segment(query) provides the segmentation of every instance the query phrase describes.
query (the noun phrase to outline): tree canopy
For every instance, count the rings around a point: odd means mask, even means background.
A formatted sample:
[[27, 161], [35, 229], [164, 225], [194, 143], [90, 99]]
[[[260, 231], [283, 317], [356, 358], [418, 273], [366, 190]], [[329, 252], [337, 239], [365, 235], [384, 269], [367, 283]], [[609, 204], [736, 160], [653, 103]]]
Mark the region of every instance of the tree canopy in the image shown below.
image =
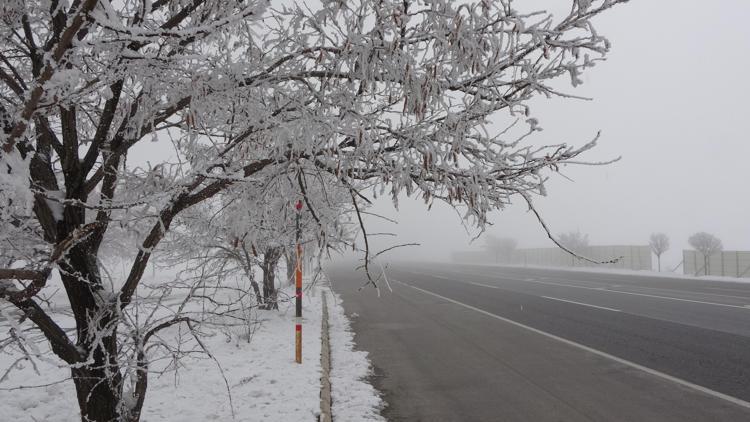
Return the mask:
[[[555, 88], [552, 81], [566, 77], [574, 87], [581, 83], [581, 74], [603, 59], [610, 47], [608, 40], [594, 29], [592, 18], [625, 0], [572, 1], [568, 15], [557, 17], [542, 11], [518, 11], [511, 1], [323, 1], [318, 4], [272, 4], [265, 0], [162, 0], [138, 2], [32, 0], [4, 2], [0, 19], [0, 242], [3, 260], [0, 270], [0, 298], [13, 304], [48, 340], [52, 351], [70, 366], [84, 421], [138, 420], [146, 391], [148, 368], [155, 349], [147, 347], [157, 330], [191, 321], [178, 316], [144, 330], [129, 325], [146, 267], [169, 233], [194, 231], [189, 213], [197, 207], [227, 214], [224, 222], [242, 222], [242, 230], [232, 227], [230, 233], [263, 242], [282, 241], [294, 201], [304, 199], [311, 223], [307, 235], [323, 248], [340, 240], [342, 207], [360, 217], [370, 191], [398, 200], [400, 194], [419, 195], [428, 203], [439, 200], [460, 208], [472, 222], [482, 227], [491, 211], [502, 209], [515, 197], [533, 207], [532, 195], [544, 195], [546, 177], [594, 146], [598, 135], [578, 146], [563, 143], [532, 145], [527, 139], [541, 128], [527, 104], [535, 95], [573, 97]], [[38, 302], [53, 271], [59, 272], [75, 321], [75, 330], [67, 331]], [[130, 259], [125, 274], [104, 281], [100, 256], [115, 247], [125, 248]], [[167, 145], [170, 152], [163, 157], [156, 146]]]

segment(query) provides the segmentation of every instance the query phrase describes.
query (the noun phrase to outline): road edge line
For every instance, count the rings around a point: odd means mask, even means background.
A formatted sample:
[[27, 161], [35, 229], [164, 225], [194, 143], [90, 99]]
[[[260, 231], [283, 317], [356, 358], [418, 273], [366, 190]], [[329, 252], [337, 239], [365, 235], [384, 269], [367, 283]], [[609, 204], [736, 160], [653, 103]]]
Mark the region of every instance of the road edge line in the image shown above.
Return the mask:
[[391, 280], [408, 287], [444, 300], [518, 327], [591, 353], [655, 376], [675, 383], [688, 388], [731, 403], [745, 408], [750, 409], [750, 402], [745, 401], [710, 389], [630, 361], [615, 356], [607, 353], [555, 335], [526, 325], [450, 298], [441, 295], [391, 278]]

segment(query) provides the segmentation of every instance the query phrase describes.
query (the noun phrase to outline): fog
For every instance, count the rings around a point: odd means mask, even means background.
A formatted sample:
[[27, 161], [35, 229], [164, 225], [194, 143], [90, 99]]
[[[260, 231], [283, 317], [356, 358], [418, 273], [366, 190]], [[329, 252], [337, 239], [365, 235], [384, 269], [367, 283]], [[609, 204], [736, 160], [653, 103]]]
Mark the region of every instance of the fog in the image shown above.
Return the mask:
[[[548, 195], [535, 201], [554, 234], [574, 230], [589, 234], [591, 244], [646, 244], [651, 232], [664, 232], [671, 238], [671, 248], [663, 259], [666, 268], [680, 264], [682, 249], [688, 249], [687, 238], [696, 231], [707, 231], [719, 237], [727, 250], [750, 250], [750, 195], [746, 184], [750, 152], [747, 131], [750, 60], [750, 28], [746, 24], [750, 16], [750, 1], [724, 0], [707, 3], [696, 1], [636, 1], [617, 8], [596, 19], [598, 31], [609, 38], [613, 46], [607, 60], [584, 74], [584, 84], [573, 90], [565, 80], [566, 91], [594, 100], [538, 99], [532, 102], [532, 112], [545, 130], [527, 141], [536, 145], [565, 142], [581, 146], [601, 130], [600, 144], [583, 158], [593, 161], [622, 157], [620, 161], [603, 167], [571, 166], [560, 169], [564, 177], [554, 174], [548, 184]], [[399, 220], [395, 225], [369, 217], [370, 232], [389, 231], [398, 236], [373, 240], [376, 247], [417, 241], [421, 246], [401, 249], [389, 256], [445, 260], [453, 250], [480, 249], [483, 238], [470, 243], [477, 230], [467, 231], [455, 211], [437, 202], [429, 213], [422, 201], [402, 198], [397, 212], [388, 198], [379, 198], [371, 211]], [[493, 212], [486, 233], [519, 239], [519, 247], [553, 246], [536, 220], [520, 202], [506, 210]], [[549, 1], [524, 2], [524, 7], [548, 7]]]

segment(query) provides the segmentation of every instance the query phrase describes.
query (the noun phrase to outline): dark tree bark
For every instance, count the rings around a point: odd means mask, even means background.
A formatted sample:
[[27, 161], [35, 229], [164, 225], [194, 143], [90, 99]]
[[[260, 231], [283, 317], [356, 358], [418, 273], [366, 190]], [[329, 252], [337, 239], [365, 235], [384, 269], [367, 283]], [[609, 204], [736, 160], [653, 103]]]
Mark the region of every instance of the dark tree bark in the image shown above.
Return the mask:
[[243, 255], [239, 258], [242, 263], [243, 268], [247, 277], [250, 282], [254, 292], [258, 304], [262, 304], [263, 298], [259, 286], [254, 276], [252, 267], [253, 265], [253, 261], [251, 257], [249, 252], [243, 242], [241, 246], [242, 251]]
[[252, 268], [248, 264], [245, 268], [245, 272], [250, 282], [254, 292], [256, 299], [259, 304], [263, 302], [263, 296], [260, 289], [259, 285], [254, 276], [252, 272]]
[[[105, 295], [96, 258], [102, 236], [95, 233], [75, 244], [67, 253], [64, 260], [60, 262], [61, 277], [76, 323], [76, 347], [84, 353], [82, 365], [75, 367], [71, 370], [83, 421], [104, 421], [121, 420], [118, 407], [122, 397], [122, 377], [118, 360], [117, 328], [119, 311], [117, 303], [112, 301]], [[85, 224], [85, 210], [81, 207], [65, 206], [64, 221], [57, 224], [58, 243]], [[80, 190], [68, 188], [75, 193], [78, 199], [85, 201], [86, 194]]]
[[[24, 290], [2, 286], [0, 297], [12, 303], [43, 332], [55, 354], [70, 366], [83, 422], [138, 422], [147, 386], [147, 360], [142, 348], [153, 331], [145, 336], [138, 356], [139, 370], [133, 409], [123, 409], [123, 375], [118, 356], [118, 326], [122, 312], [131, 302], [154, 248], [159, 244], [177, 213], [213, 196], [233, 183], [231, 179], [211, 180], [200, 174], [159, 213], [159, 219], [143, 242], [123, 287], [113, 295], [104, 289], [97, 261], [99, 248], [110, 221], [108, 202], [114, 198], [119, 181], [119, 166], [128, 149], [156, 127], [190, 105], [191, 97], [186, 95], [144, 123], [134, 122], [139, 110], [140, 95], [132, 105], [119, 103], [124, 80], [114, 81], [110, 88], [113, 95], [104, 104], [96, 126], [96, 132], [82, 158], [78, 124], [81, 116], [74, 104], [58, 105], [59, 125], [51, 125], [46, 115], [37, 113], [45, 93], [45, 83], [55, 76], [56, 69], [68, 66], [60, 60], [74, 47], [74, 40], [84, 40], [91, 20], [88, 15], [98, 4], [98, 0], [81, 0], [70, 8], [75, 14], [68, 14], [65, 8], [57, 8], [49, 23], [50, 35], [44, 45], [39, 45], [29, 26], [23, 30], [33, 83], [31, 91], [9, 79], [4, 80], [24, 103], [19, 117], [15, 122], [5, 108], [0, 106], [0, 128], [5, 134], [0, 154], [17, 150], [25, 159], [30, 153], [30, 185], [34, 193], [33, 213], [45, 240], [54, 252], [45, 271], [30, 268], [31, 276], [14, 271], [8, 275], [0, 274], [0, 280], [32, 280]], [[76, 324], [76, 337], [69, 336], [34, 299], [34, 295], [44, 287], [53, 265], [59, 268], [63, 284]], [[160, 28], [167, 30], [178, 27], [187, 19], [196, 19], [192, 12], [203, 2], [197, 1], [179, 11]], [[95, 221], [87, 224], [85, 207], [88, 193], [99, 191], [101, 208], [96, 214]], [[45, 191], [64, 191], [66, 201], [62, 208], [62, 218], [52, 211]], [[243, 168], [245, 176], [249, 176], [278, 161], [270, 158], [252, 162]], [[131, 42], [127, 48], [136, 52], [147, 43]], [[184, 49], [201, 37], [193, 37], [178, 47]], [[211, 13], [202, 13], [198, 20], [212, 19]], [[256, 294], [261, 295], [256, 282]], [[115, 119], [118, 114], [125, 118]]]
[[262, 267], [263, 275], [263, 296], [265, 305], [265, 309], [278, 309], [277, 297], [277, 293], [275, 285], [275, 274], [277, 267], [277, 265], [282, 253], [282, 247], [270, 247], [265, 250]]

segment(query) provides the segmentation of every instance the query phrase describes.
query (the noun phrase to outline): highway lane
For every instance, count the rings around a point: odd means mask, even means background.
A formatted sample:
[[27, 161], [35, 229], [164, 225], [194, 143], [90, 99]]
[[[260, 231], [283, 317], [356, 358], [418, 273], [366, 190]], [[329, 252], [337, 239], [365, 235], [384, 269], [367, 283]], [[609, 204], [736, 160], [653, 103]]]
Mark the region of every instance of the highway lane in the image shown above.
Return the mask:
[[[707, 308], [710, 315], [731, 315], [711, 323], [726, 328], [750, 319], [750, 310], [719, 305], [743, 305], [744, 285], [721, 293], [728, 297], [711, 296], [710, 286], [679, 284], [672, 280], [654, 285], [651, 280], [620, 280], [622, 276], [579, 274], [469, 266], [463, 267], [400, 263], [390, 265], [388, 272], [393, 290], [389, 293], [381, 281], [381, 295], [378, 299], [373, 289], [357, 290], [364, 280], [362, 275], [338, 266], [328, 270], [335, 291], [341, 294], [346, 312], [357, 315], [354, 325], [358, 347], [368, 351], [376, 369], [375, 381], [390, 405], [385, 414], [392, 421], [532, 420], [537, 421], [620, 420], [701, 421], [724, 420], [750, 420], [750, 409], [721, 398], [722, 394], [750, 401], [750, 336], [642, 315], [636, 303], [661, 301], [680, 318], [685, 307]], [[619, 362], [617, 358], [649, 368], [709, 390], [705, 393]], [[653, 296], [692, 297], [684, 301], [598, 291], [603, 284]], [[601, 356], [567, 344], [565, 340], [605, 353]], [[557, 336], [558, 340], [521, 327], [515, 323]], [[717, 305], [699, 304], [710, 297]], [[588, 289], [563, 286], [548, 283], [579, 285]], [[667, 293], [644, 289], [667, 289]], [[646, 304], [646, 311], [657, 306]]]
[[682, 277], [678, 275], [664, 276], [643, 274], [598, 272], [590, 271], [577, 271], [573, 269], [560, 270], [545, 268], [506, 267], [494, 265], [480, 265], [429, 263], [409, 263], [409, 265], [425, 268], [439, 267], [443, 269], [449, 269], [465, 271], [481, 274], [494, 274], [499, 266], [504, 276], [530, 277], [550, 277], [575, 281], [601, 283], [615, 283], [650, 289], [656, 288], [660, 290], [686, 292], [686, 294], [701, 294], [719, 296], [737, 297], [750, 299], [750, 282], [705, 280], [700, 278]]
[[390, 268], [394, 274], [411, 275], [430, 275], [436, 278], [488, 286], [536, 296], [546, 296], [595, 305], [619, 310], [637, 315], [750, 337], [750, 283], [738, 283], [665, 278], [583, 272], [498, 267], [494, 266], [453, 266], [437, 264], [410, 264], [393, 264]]

